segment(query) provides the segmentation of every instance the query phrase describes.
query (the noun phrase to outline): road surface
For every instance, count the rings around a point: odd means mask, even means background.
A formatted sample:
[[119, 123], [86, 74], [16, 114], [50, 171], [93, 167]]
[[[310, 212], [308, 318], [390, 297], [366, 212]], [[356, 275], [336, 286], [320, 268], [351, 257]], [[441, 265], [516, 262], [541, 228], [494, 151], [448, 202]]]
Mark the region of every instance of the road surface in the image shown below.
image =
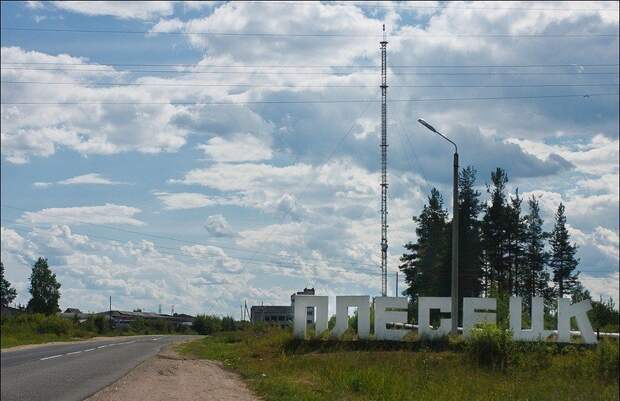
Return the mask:
[[1, 383], [0, 400], [5, 401], [45, 401], [61, 400], [65, 401], [82, 400], [119, 379], [143, 361], [157, 354], [163, 346], [191, 338], [191, 336], [160, 336], [149, 336], [127, 337], [62, 345], [53, 345], [1, 353]]

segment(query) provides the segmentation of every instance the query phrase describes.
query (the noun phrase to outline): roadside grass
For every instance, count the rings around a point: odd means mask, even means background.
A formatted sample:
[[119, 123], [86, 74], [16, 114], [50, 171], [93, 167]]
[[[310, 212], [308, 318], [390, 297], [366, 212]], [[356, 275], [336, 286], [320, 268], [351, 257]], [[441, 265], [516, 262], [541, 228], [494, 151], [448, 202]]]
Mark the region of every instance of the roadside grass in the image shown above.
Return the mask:
[[169, 326], [158, 324], [147, 324], [140, 322], [133, 327], [118, 329], [110, 329], [104, 318], [93, 318], [81, 323], [53, 315], [47, 316], [40, 314], [22, 314], [12, 317], [2, 317], [0, 324], [0, 347], [3, 349], [21, 345], [38, 344], [53, 342], [62, 342], [73, 341], [91, 338], [97, 336], [124, 336], [154, 334], [188, 334], [189, 330], [177, 333]]
[[177, 347], [180, 353], [200, 358], [221, 361], [224, 366], [241, 374], [255, 392], [267, 401], [294, 400], [352, 400], [531, 400], [618, 400], [618, 341], [606, 341], [595, 348], [577, 345], [561, 346], [552, 343], [515, 344], [510, 364], [500, 367], [480, 364], [469, 345], [458, 339], [430, 342], [415, 338], [402, 342], [358, 341], [340, 341], [332, 339], [296, 340], [288, 330], [262, 328], [230, 333], [220, 333]]

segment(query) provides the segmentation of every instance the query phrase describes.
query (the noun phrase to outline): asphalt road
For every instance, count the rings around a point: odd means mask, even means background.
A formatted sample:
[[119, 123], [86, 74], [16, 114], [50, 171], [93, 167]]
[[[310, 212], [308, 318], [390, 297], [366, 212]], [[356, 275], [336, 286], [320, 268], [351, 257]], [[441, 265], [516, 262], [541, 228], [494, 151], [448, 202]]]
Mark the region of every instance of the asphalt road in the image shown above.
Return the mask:
[[82, 400], [119, 379], [141, 362], [157, 354], [163, 346], [190, 338], [190, 336], [159, 336], [126, 337], [64, 345], [52, 345], [35, 348], [1, 353], [1, 381], [0, 400], [5, 401], [27, 400], [32, 401], [51, 401], [60, 400], [65, 401]]

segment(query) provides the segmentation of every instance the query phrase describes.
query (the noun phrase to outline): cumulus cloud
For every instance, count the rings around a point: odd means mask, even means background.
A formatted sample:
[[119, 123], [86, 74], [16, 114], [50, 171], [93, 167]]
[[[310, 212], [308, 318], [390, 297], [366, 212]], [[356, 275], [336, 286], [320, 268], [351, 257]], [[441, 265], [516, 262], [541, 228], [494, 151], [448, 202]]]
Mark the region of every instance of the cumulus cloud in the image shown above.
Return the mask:
[[163, 16], [167, 16], [173, 14], [174, 2], [168, 1], [150, 1], [146, 2], [138, 1], [125, 1], [121, 2], [113, 1], [73, 1], [69, 2], [63, 1], [55, 1], [52, 5], [60, 9], [90, 16], [110, 16], [122, 19], [130, 19], [151, 20]]
[[205, 144], [198, 145], [197, 148], [203, 151], [208, 158], [216, 162], [235, 162], [258, 161], [271, 159], [272, 153], [271, 148], [258, 138], [250, 134], [240, 134], [228, 139], [217, 137], [212, 138]]
[[36, 212], [26, 212], [20, 217], [19, 221], [24, 223], [41, 224], [71, 224], [75, 225], [86, 224], [119, 224], [139, 226], [145, 223], [133, 217], [142, 211], [137, 208], [128, 206], [106, 203], [105, 205], [97, 206], [72, 207], [56, 208], [46, 208]]
[[601, 297], [604, 299], [612, 298], [617, 306], [619, 303], [619, 290], [620, 274], [617, 272], [613, 272], [605, 276], [594, 276], [586, 274], [582, 274], [580, 278], [585, 287], [589, 289], [594, 299]]
[[[592, 60], [602, 63], [618, 63], [617, 41], [601, 37], [517, 39], [492, 34], [617, 33], [618, 11], [570, 11], [584, 4], [561, 3], [562, 12], [540, 11], [536, 3], [522, 5], [516, 10], [470, 5], [456, 2], [409, 10], [387, 4], [379, 10], [336, 3], [230, 3], [142, 4], [139, 10], [132, 3], [61, 4], [84, 15], [106, 15], [145, 27], [142, 21], [158, 21], [144, 40], [153, 45], [172, 42], [196, 58], [165, 76], [124, 72], [118, 67], [95, 64], [77, 54], [47, 54], [22, 48], [2, 48], [2, 62], [73, 63], [75, 71], [33, 71], [2, 68], [2, 80], [70, 83], [64, 86], [2, 84], [2, 162], [22, 164], [38, 157], [63, 157], [62, 149], [84, 156], [138, 152], [151, 155], [167, 152], [166, 161], [183, 161], [160, 180], [193, 187], [185, 192], [151, 191], [170, 215], [196, 213], [195, 228], [201, 230], [201, 208], [207, 208], [211, 217], [243, 207], [249, 222], [235, 226], [241, 235], [220, 239], [253, 252], [242, 258], [216, 249], [188, 249], [181, 255], [166, 254], [153, 242], [115, 243], [86, 239], [62, 229], [20, 235], [23, 247], [53, 255], [63, 279], [63, 297], [96, 306], [106, 302], [107, 291], [136, 306], [176, 303], [194, 311], [235, 312], [241, 298], [287, 303], [290, 290], [314, 282], [326, 292], [378, 291], [376, 274], [354, 272], [356, 266], [374, 270], [378, 264], [379, 104], [338, 103], [286, 104], [281, 100], [377, 99], [377, 70], [315, 67], [319, 65], [375, 65], [378, 60], [378, 35], [384, 22], [388, 29], [388, 99], [523, 96], [591, 93], [595, 87], [535, 87], [530, 85], [600, 82], [578, 73], [603, 70], [581, 65], [559, 68], [404, 68], [391, 66], [447, 65], [507, 65], [569, 63]], [[452, 155], [445, 143], [418, 127], [415, 118], [424, 117], [458, 142], [462, 165], [473, 164], [484, 177], [497, 166], [509, 170], [511, 188], [544, 195], [541, 201], [548, 225], [560, 201], [565, 203], [584, 270], [608, 271], [617, 267], [618, 199], [618, 97], [579, 97], [568, 99], [531, 99], [500, 101], [390, 102], [388, 115], [390, 206], [390, 266], [397, 266], [401, 243], [416, 239], [411, 216], [419, 212], [431, 185], [449, 195]], [[40, 98], [55, 102], [151, 102], [159, 104], [44, 106], [8, 105]], [[284, 36], [196, 35], [200, 32], [280, 33]], [[611, 293], [610, 279], [597, 277], [590, 285]], [[136, 214], [106, 211], [107, 215], [137, 221]], [[224, 106], [193, 104], [213, 101], [250, 103]], [[464, 32], [489, 36], [455, 36], [455, 27], [468, 27]], [[102, 87], [101, 81], [139, 85]], [[321, 37], [298, 37], [290, 33], [318, 33]], [[611, 2], [585, 8], [618, 8]], [[271, 65], [279, 67], [247, 69], [247, 65]], [[44, 215], [44, 221], [59, 221], [60, 217]], [[271, 264], [274, 254], [287, 261]], [[249, 271], [268, 274], [256, 280]], [[155, 32], [180, 32], [184, 35], [160, 35]], [[346, 32], [360, 37], [331, 35]]]
[[96, 173], [90, 173], [58, 181], [52, 182], [35, 182], [32, 184], [36, 187], [45, 188], [54, 185], [118, 185], [127, 184], [124, 182], [111, 180], [104, 177], [100, 174]]
[[66, 147], [85, 155], [92, 154], [106, 155], [131, 151], [136, 151], [148, 154], [177, 151], [186, 141], [187, 130], [172, 124], [172, 120], [182, 108], [166, 103], [145, 105], [141, 104], [114, 104], [118, 102], [140, 103], [155, 99], [161, 102], [162, 98], [172, 102], [174, 98], [173, 89], [165, 94], [151, 92], [150, 87], [131, 88], [127, 87], [94, 88], [87, 85], [90, 80], [99, 78], [110, 79], [121, 79], [125, 74], [105, 65], [96, 65], [97, 68], [80, 68], [87, 60], [66, 55], [55, 56], [35, 51], [26, 51], [17, 47], [2, 47], [1, 52], [3, 61], [23, 63], [68, 63], [76, 68], [58, 71], [52, 69], [38, 70], [2, 68], [2, 78], [11, 81], [49, 81], [71, 84], [58, 91], [56, 87], [12, 85], [3, 87], [3, 102], [9, 103], [44, 98], [50, 102], [85, 102], [69, 108], [65, 105], [25, 106], [3, 104], [1, 117], [2, 125], [1, 139], [3, 156], [7, 161], [19, 164], [28, 162], [31, 156], [47, 157], [53, 155], [59, 147]]
[[213, 237], [233, 237], [237, 234], [233, 231], [228, 222], [222, 214], [208, 216], [205, 226], [206, 231]]
[[199, 193], [193, 193], [181, 192], [173, 193], [156, 191], [152, 193], [165, 205], [166, 210], [175, 210], [199, 208], [218, 204], [217, 200], [212, 197]]

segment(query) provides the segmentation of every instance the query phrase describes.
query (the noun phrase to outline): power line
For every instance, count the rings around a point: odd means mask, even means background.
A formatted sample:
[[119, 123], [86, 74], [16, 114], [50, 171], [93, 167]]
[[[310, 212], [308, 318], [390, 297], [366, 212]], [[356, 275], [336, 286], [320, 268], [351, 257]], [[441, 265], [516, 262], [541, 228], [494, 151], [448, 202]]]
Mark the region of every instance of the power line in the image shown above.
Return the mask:
[[[258, 64], [254, 65], [242, 64], [223, 65], [219, 64], [212, 64], [206, 65], [194, 63], [122, 63], [104, 62], [95, 64], [81, 63], [49, 62], [1, 62], [2, 65], [56, 65], [79, 66], [95, 66], [106, 67], [110, 66], [145, 67], [190, 67], [213, 68], [302, 68], [306, 69], [313, 68], [353, 68], [380, 69], [381, 65], [285, 65], [281, 64], [273, 65]], [[619, 66], [620, 64], [616, 63], [612, 63], [592, 64], [588, 62], [584, 63], [575, 63], [555, 64], [524, 64], [502, 65], [491, 64], [471, 65], [431, 65], [427, 64], [401, 65], [390, 65], [389, 68], [548, 68], [571, 67], [608, 67]]]
[[[488, 6], [488, 2], [484, 7], [455, 6], [451, 4], [443, 6], [421, 5], [418, 4], [412, 5], [406, 1], [401, 2], [393, 2], [388, 5], [384, 3], [378, 3], [364, 2], [360, 3], [350, 2], [330, 2], [332, 7], [355, 7], [378, 8], [383, 8], [418, 9], [434, 9], [443, 10], [447, 9], [464, 10], [478, 10], [482, 11], [495, 10], [511, 10], [532, 11], [589, 12], [618, 12], [620, 9], [611, 8], [607, 9], [603, 8], [540, 8], [536, 7], [532, 8], [522, 7], [498, 7]], [[306, 2], [284, 1], [269, 2], [259, 1], [244, 1], [244, 3], [257, 4], [284, 5], [304, 5], [309, 4]]]
[[[285, 33], [263, 32], [228, 32], [206, 31], [155, 31], [93, 29], [53, 28], [11, 27], [1, 27], [0, 30], [11, 31], [40, 32], [75, 33], [83, 33], [96, 34], [100, 33], [111, 34], [170, 35], [190, 35], [213, 36], [236, 37], [246, 37], [250, 36], [257, 37], [315, 38], [381, 38], [381, 35], [373, 34], [349, 33]], [[588, 33], [578, 34], [551, 33], [529, 34], [477, 34], [457, 33], [435, 34], [426, 33], [424, 34], [390, 34], [391, 38], [459, 37], [481, 37], [504, 38], [573, 38], [596, 37], [619, 37], [620, 35], [607, 33], [597, 34]]]
[[[307, 85], [303, 84], [299, 85], [270, 85], [266, 84], [234, 83], [206, 83], [202, 82], [192, 83], [129, 83], [107, 82], [72, 82], [28, 81], [0, 81], [1, 84], [18, 84], [41, 85], [59, 85], [82, 86], [142, 86], [165, 87], [239, 87], [262, 88], [375, 88], [377, 85], [333, 85], [329, 84], [323, 85]], [[589, 83], [587, 84], [500, 84], [496, 85], [490, 84], [471, 85], [467, 84], [461, 85], [426, 85], [422, 84], [418, 85], [390, 85], [391, 88], [514, 88], [547, 87], [569, 87], [618, 86], [618, 83]]]
[[[87, 101], [55, 102], [12, 102], [0, 101], [1, 105], [23, 105], [38, 106], [61, 105], [161, 105], [184, 106], [219, 105], [271, 104], [326, 104], [349, 103], [377, 103], [381, 100], [371, 99], [350, 99], [324, 100], [273, 100], [230, 102], [221, 102], [217, 101], [213, 102], [104, 102]], [[390, 99], [389, 102], [426, 102], [449, 101], [472, 101], [505, 100], [540, 99], [571, 98], [586, 98], [602, 96], [618, 96], [619, 93], [595, 93], [573, 94], [549, 95], [504, 96], [476, 97], [444, 98], [421, 98], [399, 99]]]
[[[573, 75], [577, 76], [592, 75], [618, 75], [619, 72], [604, 71], [588, 72], [568, 71], [548, 72], [515, 71], [511, 72], [393, 72], [389, 75], [400, 76], [452, 76], [477, 76], [532, 75]], [[47, 71], [70, 72], [87, 72], [114, 73], [118, 74], [125, 73], [156, 73], [185, 74], [221, 74], [226, 75], [243, 73], [238, 71], [222, 70], [224, 71], [168, 70], [134, 69], [116, 70], [112, 70], [85, 68], [51, 68], [29, 67], [3, 67], [2, 70], [27, 71]], [[280, 72], [248, 71], [244, 73], [255, 76], [270, 76], [276, 74], [280, 76], [284, 75], [289, 76], [307, 75], [314, 76], [328, 76], [332, 77], [337, 76], [355, 75], [362, 76], [375, 76], [375, 73], [370, 73], [353, 71], [313, 72], [302, 71], [298, 72]]]

